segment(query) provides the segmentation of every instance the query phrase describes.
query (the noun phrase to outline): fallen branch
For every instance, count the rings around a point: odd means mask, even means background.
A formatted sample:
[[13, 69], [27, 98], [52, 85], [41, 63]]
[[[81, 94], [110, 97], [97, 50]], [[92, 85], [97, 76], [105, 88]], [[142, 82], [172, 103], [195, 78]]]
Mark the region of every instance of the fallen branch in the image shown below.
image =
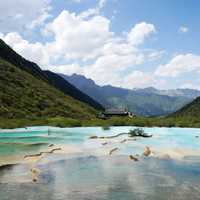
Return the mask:
[[112, 149], [109, 153], [109, 155], [112, 155], [112, 153], [118, 150], [119, 150], [119, 148], [116, 148]]
[[131, 130], [127, 133], [120, 133], [116, 135], [110, 136], [100, 136], [102, 137], [95, 136], [91, 136], [90, 139], [110, 139], [118, 137], [124, 135], [128, 135], [130, 137], [143, 137], [147, 138], [148, 137], [152, 137], [152, 135], [149, 135], [145, 133], [144, 132], [142, 129], [133, 129], [135, 130]]
[[37, 154], [27, 155], [24, 156], [24, 158], [31, 157], [38, 157], [43, 155], [41, 154], [49, 154], [47, 153], [51, 154], [55, 152], [53, 151], [63, 150], [60, 148], [56, 148], [54, 149], [50, 150], [52, 151], [41, 152]]
[[129, 155], [129, 157], [130, 159], [135, 161], [139, 161], [140, 160], [136, 157], [132, 155]]

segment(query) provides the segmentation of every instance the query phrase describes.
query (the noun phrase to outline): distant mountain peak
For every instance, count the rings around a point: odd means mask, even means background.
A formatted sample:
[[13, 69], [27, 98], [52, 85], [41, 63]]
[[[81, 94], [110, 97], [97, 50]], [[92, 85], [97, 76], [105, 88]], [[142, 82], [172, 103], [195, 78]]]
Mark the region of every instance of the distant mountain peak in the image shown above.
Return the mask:
[[124, 88], [112, 86], [113, 85], [108, 85], [102, 86], [98, 85], [93, 81], [83, 76], [83, 75], [74, 74], [70, 76], [63, 75], [63, 79], [64, 78], [82, 91], [90, 96], [97, 101], [98, 101], [106, 108], [112, 107], [116, 108], [127, 107], [129, 110], [138, 115], [149, 116], [166, 115], [173, 112], [178, 109], [179, 109], [187, 103], [193, 100], [195, 97], [200, 96], [200, 91], [186, 90], [179, 89], [175, 90], [159, 90], [154, 87], [140, 88], [135, 88], [132, 90]]

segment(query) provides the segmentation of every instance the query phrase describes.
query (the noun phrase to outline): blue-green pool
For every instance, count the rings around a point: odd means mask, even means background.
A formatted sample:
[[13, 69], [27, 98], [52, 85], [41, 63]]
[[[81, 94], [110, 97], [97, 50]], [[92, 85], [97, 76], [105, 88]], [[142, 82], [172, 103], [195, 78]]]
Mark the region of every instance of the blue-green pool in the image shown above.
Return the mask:
[[[80, 128], [65, 128], [63, 129], [51, 127], [29, 127], [25, 129], [5, 130], [0, 130], [0, 159], [6, 159], [29, 154], [37, 153], [47, 148], [51, 143], [58, 147], [73, 146], [79, 150], [74, 152], [61, 154], [57, 153], [47, 155], [37, 163], [33, 164], [21, 163], [0, 167], [0, 200], [8, 200], [12, 199], [21, 200], [37, 200], [42, 199], [59, 200], [63, 200], [67, 199], [72, 200], [85, 199], [98, 200], [130, 200], [134, 199], [139, 200], [186, 200], [190, 199], [194, 200], [198, 200], [200, 196], [200, 129], [176, 128], [144, 128], [145, 132], [154, 136], [151, 138], [139, 138], [135, 141], [121, 142], [129, 136], [124, 135], [120, 137], [112, 139], [89, 139], [89, 137], [94, 135], [101, 136], [111, 136], [123, 132], [127, 132], [135, 127], [111, 127], [111, 129], [106, 131], [100, 127]], [[38, 181], [33, 183], [30, 172], [31, 166], [39, 170]], [[143, 151], [146, 146], [150, 147], [153, 153], [150, 157], [143, 156]], [[138, 156], [139, 161], [135, 162], [129, 159], [129, 154]], [[110, 156], [109, 151], [114, 148], [119, 149]], [[168, 157], [160, 156], [167, 154]]]

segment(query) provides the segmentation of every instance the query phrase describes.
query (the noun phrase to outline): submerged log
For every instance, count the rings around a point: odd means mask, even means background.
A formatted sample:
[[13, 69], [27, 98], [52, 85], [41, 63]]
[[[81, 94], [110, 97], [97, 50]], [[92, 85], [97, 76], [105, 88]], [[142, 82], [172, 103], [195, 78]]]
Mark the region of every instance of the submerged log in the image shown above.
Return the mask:
[[136, 157], [132, 155], [129, 155], [129, 157], [130, 159], [135, 161], [139, 161], [140, 160]]
[[136, 141], [138, 139], [134, 138], [132, 139], [125, 139], [120, 142], [120, 143], [124, 143], [128, 141]]
[[124, 143], [128, 140], [126, 139], [125, 139], [120, 142], [120, 143]]
[[49, 154], [47, 153], [51, 154], [55, 152], [53, 151], [63, 150], [60, 148], [57, 148], [53, 149], [49, 151], [39, 152], [41, 153], [29, 155], [25, 155], [24, 158], [31, 157], [38, 157], [43, 155], [41, 154]]
[[49, 154], [54, 153], [54, 151], [63, 150], [60, 148], [56, 148], [54, 149], [50, 150], [52, 151], [41, 152], [42, 154], [47, 153], [51, 153]]
[[112, 153], [120, 149], [118, 148], [112, 148], [114, 149], [110, 150], [109, 155], [112, 155]]
[[25, 155], [24, 158], [31, 157], [38, 157], [42, 155], [42, 152], [41, 152], [37, 154], [27, 155]]
[[98, 139], [98, 136], [92, 136], [88, 139]]
[[145, 138], [152, 137], [152, 135], [147, 135], [149, 134], [144, 133], [144, 131], [139, 129], [133, 129], [135, 130], [131, 130], [127, 133], [121, 133], [111, 136], [100, 136], [102, 137], [95, 136], [91, 136], [90, 139], [110, 139], [118, 137], [124, 135], [128, 135], [130, 137], [143, 137]]

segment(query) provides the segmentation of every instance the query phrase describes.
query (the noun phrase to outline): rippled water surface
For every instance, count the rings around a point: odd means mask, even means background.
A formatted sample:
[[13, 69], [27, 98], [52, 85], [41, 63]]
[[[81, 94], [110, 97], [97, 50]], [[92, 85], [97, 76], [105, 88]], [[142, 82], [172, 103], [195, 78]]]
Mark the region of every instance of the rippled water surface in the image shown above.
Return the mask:
[[[23, 159], [25, 155], [35, 154], [48, 149], [51, 143], [56, 147], [66, 148], [66, 152], [45, 155], [39, 161], [30, 163], [22, 163], [20, 162], [16, 165], [9, 165], [0, 167], [0, 200], [8, 200], [12, 199], [21, 200], [36, 200], [43, 199], [62, 200], [67, 199], [72, 200], [81, 199], [130, 200], [134, 199], [138, 200], [142, 199], [155, 200], [160, 199], [167, 200], [173, 199], [177, 200], [200, 199], [200, 129], [166, 128], [144, 128], [145, 132], [154, 136], [151, 138], [139, 138], [135, 141], [121, 142], [129, 136], [125, 135], [114, 139], [92, 140], [88, 138], [93, 135], [103, 136], [107, 136], [129, 131], [132, 127], [114, 127], [107, 131], [97, 127], [87, 128], [68, 128], [62, 129], [50, 127], [30, 127], [32, 128], [9, 130], [0, 130], [0, 160], [2, 165], [4, 159], [8, 163], [12, 161], [15, 157]], [[38, 170], [38, 177], [37, 182], [32, 182], [32, 176], [29, 170], [34, 167]], [[145, 146], [150, 147], [153, 153], [150, 157], [142, 156]], [[135, 162], [129, 159], [129, 154], [138, 156], [139, 161]], [[114, 148], [119, 149], [110, 156], [109, 151]], [[68, 153], [68, 148], [72, 146], [73, 150]], [[161, 158], [160, 155], [166, 155]]]

